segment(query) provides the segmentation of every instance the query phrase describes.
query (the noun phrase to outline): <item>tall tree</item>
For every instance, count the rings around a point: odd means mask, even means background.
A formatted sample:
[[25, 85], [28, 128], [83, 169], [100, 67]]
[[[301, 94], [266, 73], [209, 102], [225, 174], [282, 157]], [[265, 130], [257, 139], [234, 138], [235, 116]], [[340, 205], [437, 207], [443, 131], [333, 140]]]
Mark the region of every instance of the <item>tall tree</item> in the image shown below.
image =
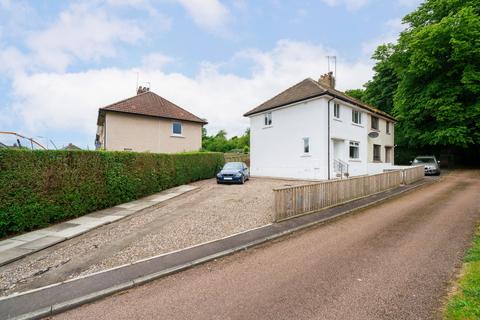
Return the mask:
[[377, 48], [372, 57], [377, 62], [373, 69], [375, 73], [374, 74], [373, 79], [365, 84], [365, 91], [363, 97], [362, 96], [364, 102], [372, 105], [387, 113], [391, 113], [393, 108], [393, 99], [398, 86], [399, 78], [395, 70], [395, 59], [394, 55], [395, 51], [395, 46], [392, 44], [383, 44]]
[[369, 104], [379, 109], [388, 113], [392, 113], [394, 96], [398, 85], [399, 79], [395, 70], [394, 60], [392, 56], [395, 52], [395, 44], [383, 44], [376, 49], [372, 57], [376, 61], [376, 65], [373, 67], [374, 73], [373, 79], [364, 84], [364, 89], [356, 89], [346, 90], [345, 93], [350, 96], [365, 103]]
[[417, 10], [406, 16], [403, 20], [409, 27], [400, 35], [398, 43], [388, 60], [394, 65], [395, 72], [399, 79], [398, 85], [394, 98], [394, 113], [400, 121], [396, 132], [402, 145], [426, 146], [430, 145], [456, 147], [467, 147], [480, 144], [480, 19], [479, 14], [480, 6], [478, 0], [427, 0]]

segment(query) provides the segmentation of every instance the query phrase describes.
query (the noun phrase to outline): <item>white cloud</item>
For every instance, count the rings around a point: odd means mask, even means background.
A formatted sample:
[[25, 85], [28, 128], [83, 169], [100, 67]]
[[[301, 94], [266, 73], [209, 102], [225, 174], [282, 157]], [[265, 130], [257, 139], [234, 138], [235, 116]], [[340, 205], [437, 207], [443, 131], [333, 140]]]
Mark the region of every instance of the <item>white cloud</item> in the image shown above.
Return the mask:
[[0, 48], [0, 61], [3, 63], [0, 63], [0, 72], [5, 73], [11, 76], [15, 74], [22, 73], [30, 62], [29, 57], [24, 54], [14, 47], [8, 47], [4, 48]]
[[161, 69], [166, 65], [174, 61], [175, 61], [175, 59], [169, 56], [165, 55], [161, 53], [153, 53], [147, 55], [142, 58], [142, 64], [143, 68], [148, 69], [157, 69], [157, 70]]
[[[316, 79], [327, 71], [325, 56], [333, 52], [319, 45], [285, 40], [281, 40], [271, 51], [248, 50], [237, 53], [232, 60], [237, 63], [248, 62], [253, 64], [253, 72], [247, 76], [240, 76], [227, 72], [222, 72], [215, 64], [204, 63], [196, 76], [190, 77], [177, 73], [168, 73], [150, 68], [126, 69], [110, 68], [74, 73], [43, 73], [16, 76], [13, 87], [15, 98], [14, 113], [18, 114], [25, 125], [25, 131], [35, 135], [54, 130], [68, 130], [73, 133], [85, 134], [94, 138], [98, 108], [135, 94], [136, 76], [137, 71], [141, 73], [142, 79], [151, 83], [151, 90], [180, 105], [197, 115], [209, 119], [208, 131], [215, 132], [220, 129], [225, 129], [232, 135], [241, 134], [248, 125], [248, 120], [242, 116], [247, 111], [292, 85], [308, 77]], [[341, 90], [360, 87], [372, 76], [371, 65], [367, 62], [358, 61], [351, 63], [342, 61], [339, 56], [337, 85]], [[162, 56], [153, 55], [145, 58], [163, 60]], [[61, 144], [69, 141], [55, 141]]]
[[180, 4], [181, 4], [192, 18], [197, 25], [211, 31], [214, 31], [218, 33], [222, 33], [221, 28], [225, 27], [228, 21], [230, 14], [228, 9], [218, 0], [175, 0]]
[[31, 49], [33, 57], [35, 58], [37, 65], [58, 71], [62, 71], [75, 60], [88, 61], [97, 61], [101, 58], [106, 57], [112, 57], [116, 55], [117, 51], [116, 44], [123, 43], [131, 44], [143, 37], [143, 31], [133, 22], [116, 18], [109, 16], [104, 8], [91, 6], [84, 4], [81, 5], [73, 5], [67, 10], [61, 13], [57, 21], [52, 25], [46, 29], [39, 32], [32, 33], [27, 41], [27, 45]]
[[325, 3], [330, 6], [338, 6], [343, 5], [347, 7], [347, 9], [351, 10], [355, 10], [360, 8], [368, 4], [369, 0], [321, 0]]

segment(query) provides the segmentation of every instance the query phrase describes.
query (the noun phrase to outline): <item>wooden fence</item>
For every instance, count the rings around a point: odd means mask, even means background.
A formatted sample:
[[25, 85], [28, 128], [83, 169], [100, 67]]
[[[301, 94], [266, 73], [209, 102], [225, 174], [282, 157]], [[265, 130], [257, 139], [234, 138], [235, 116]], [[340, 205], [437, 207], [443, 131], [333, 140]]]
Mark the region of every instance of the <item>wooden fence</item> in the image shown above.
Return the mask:
[[406, 184], [410, 184], [419, 180], [423, 178], [424, 176], [424, 165], [419, 165], [421, 166], [417, 166], [402, 170], [403, 174], [403, 183]]
[[411, 183], [420, 179], [424, 174], [423, 166], [400, 170], [396, 170], [373, 175], [370, 175], [340, 180], [334, 180], [298, 186], [278, 188], [274, 189], [274, 198], [275, 220], [276, 222], [300, 215], [311, 213], [316, 211], [380, 192], [399, 186], [404, 183]]

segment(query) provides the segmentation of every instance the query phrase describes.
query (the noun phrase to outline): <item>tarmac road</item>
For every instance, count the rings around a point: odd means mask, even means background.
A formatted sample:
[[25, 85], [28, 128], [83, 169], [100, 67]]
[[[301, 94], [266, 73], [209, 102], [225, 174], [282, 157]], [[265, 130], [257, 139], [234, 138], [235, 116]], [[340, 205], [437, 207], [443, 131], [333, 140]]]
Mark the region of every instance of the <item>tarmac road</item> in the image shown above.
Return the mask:
[[59, 315], [54, 319], [330, 319], [439, 319], [441, 307], [461, 263], [461, 259], [471, 240], [476, 223], [480, 217], [480, 171], [454, 171], [440, 182], [427, 186], [356, 214], [292, 235], [281, 240], [182, 272]]

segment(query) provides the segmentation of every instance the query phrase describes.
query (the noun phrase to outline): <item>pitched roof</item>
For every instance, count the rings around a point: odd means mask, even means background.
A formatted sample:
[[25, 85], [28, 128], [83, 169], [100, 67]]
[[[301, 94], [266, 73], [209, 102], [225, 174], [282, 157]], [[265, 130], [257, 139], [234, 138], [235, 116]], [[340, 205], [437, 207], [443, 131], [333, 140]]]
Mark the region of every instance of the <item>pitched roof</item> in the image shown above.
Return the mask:
[[149, 92], [142, 93], [132, 97], [101, 108], [100, 111], [111, 111], [135, 114], [157, 117], [195, 122], [205, 124], [208, 122], [196, 116], [173, 103], [152, 92], [148, 91]]
[[244, 114], [244, 116], [250, 116], [254, 114], [274, 109], [294, 103], [325, 95], [328, 95], [352, 104], [376, 114], [390, 119], [396, 121], [394, 117], [378, 109], [357, 100], [340, 91], [323, 86], [316, 81], [310, 78], [307, 78], [270, 99]]

